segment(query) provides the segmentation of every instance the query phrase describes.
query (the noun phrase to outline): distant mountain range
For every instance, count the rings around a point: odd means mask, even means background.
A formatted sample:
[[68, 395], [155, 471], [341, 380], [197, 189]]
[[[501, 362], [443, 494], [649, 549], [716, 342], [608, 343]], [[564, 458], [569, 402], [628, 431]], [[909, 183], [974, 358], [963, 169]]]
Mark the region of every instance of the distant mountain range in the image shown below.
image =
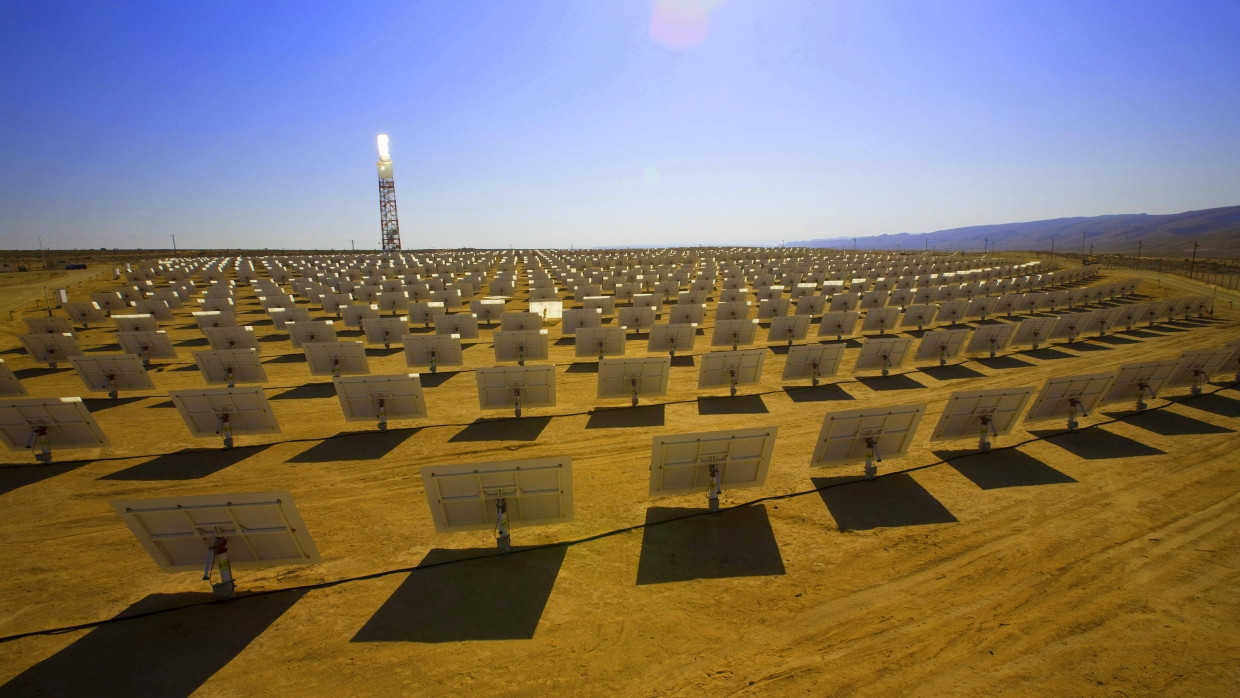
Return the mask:
[[[1028, 222], [973, 226], [918, 234], [902, 233], [855, 238], [857, 249], [911, 250], [932, 249], [943, 251], [981, 252], [984, 244], [995, 250], [1050, 250], [1053, 239], [1055, 251], [1080, 253], [1083, 234], [1086, 252], [1091, 244], [1095, 253], [1136, 255], [1139, 241], [1142, 255], [1186, 257], [1191, 254], [1193, 241], [1199, 242], [1198, 257], [1240, 257], [1240, 205], [1165, 215], [1127, 214], [1066, 218]], [[850, 249], [854, 246], [854, 236], [785, 243], [789, 246], [821, 247]]]

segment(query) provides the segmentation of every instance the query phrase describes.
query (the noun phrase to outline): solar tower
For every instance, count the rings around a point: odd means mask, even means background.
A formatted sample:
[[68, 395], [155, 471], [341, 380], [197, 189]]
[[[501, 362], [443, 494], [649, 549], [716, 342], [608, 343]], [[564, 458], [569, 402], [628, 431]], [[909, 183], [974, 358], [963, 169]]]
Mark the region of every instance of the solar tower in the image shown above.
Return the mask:
[[388, 136], [380, 133], [377, 138], [379, 157], [377, 164], [379, 189], [379, 205], [381, 225], [381, 249], [386, 252], [397, 251], [401, 250], [392, 164], [388, 147]]

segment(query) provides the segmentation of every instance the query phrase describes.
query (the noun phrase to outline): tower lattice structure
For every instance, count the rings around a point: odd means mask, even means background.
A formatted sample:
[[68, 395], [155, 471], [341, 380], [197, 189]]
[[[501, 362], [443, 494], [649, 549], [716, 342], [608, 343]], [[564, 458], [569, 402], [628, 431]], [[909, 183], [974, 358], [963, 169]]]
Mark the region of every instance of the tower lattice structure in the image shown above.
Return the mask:
[[387, 151], [386, 136], [380, 136], [380, 156], [377, 164], [379, 187], [379, 202], [381, 233], [381, 248], [384, 252], [401, 250], [401, 246], [392, 163]]
[[381, 224], [381, 248], [385, 251], [397, 251], [401, 249], [399, 226], [395, 193], [394, 180], [380, 178], [379, 183], [379, 201]]

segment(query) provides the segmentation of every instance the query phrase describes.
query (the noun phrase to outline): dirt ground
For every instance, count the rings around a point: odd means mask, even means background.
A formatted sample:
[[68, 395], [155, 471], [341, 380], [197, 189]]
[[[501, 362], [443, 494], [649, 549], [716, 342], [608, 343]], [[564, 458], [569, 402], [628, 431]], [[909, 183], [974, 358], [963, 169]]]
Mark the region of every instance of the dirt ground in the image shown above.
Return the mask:
[[[699, 695], [707, 692], [830, 695], [1234, 695], [1240, 692], [1240, 394], [1227, 371], [1195, 399], [1184, 388], [1167, 391], [1139, 414], [1129, 404], [1105, 406], [1068, 433], [1061, 421], [1021, 423], [988, 454], [977, 455], [975, 440], [929, 442], [929, 435], [951, 391], [1025, 385], [1240, 340], [1240, 311], [1221, 301], [1214, 316], [957, 361], [911, 363], [885, 379], [851, 370], [860, 343], [850, 340], [839, 375], [827, 386], [780, 382], [784, 348], [770, 346], [760, 387], [697, 391], [697, 373], [711, 331], [673, 365], [668, 395], [639, 405], [595, 399], [596, 363], [580, 359], [549, 322], [559, 406], [512, 414], [479, 411], [472, 368], [494, 365], [490, 328], [466, 345], [464, 368], [422, 374], [430, 419], [392, 423], [387, 432], [344, 420], [329, 379], [309, 376], [303, 355], [267, 320], [248, 287], [240, 288], [239, 317], [260, 335], [269, 397], [283, 434], [238, 437], [235, 449], [191, 436], [167, 397], [168, 390], [204, 386], [191, 352], [208, 347], [185, 307], [165, 326], [181, 356], [153, 367], [154, 392], [90, 395], [66, 362], [54, 371], [32, 361], [18, 343], [21, 312], [0, 321], [0, 355], [33, 396], [82, 396], [111, 443], [106, 449], [56, 452], [52, 465], [35, 465], [29, 450], [0, 453], [0, 695], [476, 694]], [[109, 504], [119, 499], [271, 490], [290, 491], [323, 559], [323, 564], [237, 570], [238, 598], [217, 603], [198, 573], [162, 574]], [[513, 530], [514, 553], [498, 557], [490, 532], [436, 534], [418, 472], [419, 466], [566, 455], [572, 457], [575, 518], [571, 523]], [[764, 486], [723, 491], [721, 513], [707, 514], [705, 496], [648, 497], [650, 445], [656, 435], [770, 425], [780, 428]], [[877, 480], [863, 481], [860, 465], [811, 469], [808, 465], [824, 415], [832, 410], [914, 403], [929, 405], [910, 453], [881, 463]], [[373, 374], [411, 372], [399, 348], [369, 347]], [[1183, 283], [1146, 279], [1129, 301], [1185, 294]], [[119, 352], [108, 326], [78, 333], [87, 352]], [[113, 284], [110, 275], [71, 288], [71, 301]], [[645, 339], [629, 341], [627, 356], [647, 356]], [[1130, 277], [1113, 271], [1092, 284]], [[521, 292], [508, 309], [526, 307]]]

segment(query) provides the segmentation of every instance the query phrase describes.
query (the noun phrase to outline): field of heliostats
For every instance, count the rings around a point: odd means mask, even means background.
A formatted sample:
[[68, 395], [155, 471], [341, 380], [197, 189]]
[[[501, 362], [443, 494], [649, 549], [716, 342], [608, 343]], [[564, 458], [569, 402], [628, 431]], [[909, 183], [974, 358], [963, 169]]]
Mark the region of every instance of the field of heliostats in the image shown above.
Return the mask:
[[1012, 255], [971, 257], [781, 249], [700, 248], [616, 251], [456, 251], [145, 260], [66, 278], [63, 298], [34, 282], [0, 286], [11, 317], [0, 320], [0, 532], [0, 695], [309, 693], [700, 694], [708, 691], [831, 694], [1225, 694], [1240, 690], [1240, 391], [1240, 318], [1235, 295], [1191, 282]]

